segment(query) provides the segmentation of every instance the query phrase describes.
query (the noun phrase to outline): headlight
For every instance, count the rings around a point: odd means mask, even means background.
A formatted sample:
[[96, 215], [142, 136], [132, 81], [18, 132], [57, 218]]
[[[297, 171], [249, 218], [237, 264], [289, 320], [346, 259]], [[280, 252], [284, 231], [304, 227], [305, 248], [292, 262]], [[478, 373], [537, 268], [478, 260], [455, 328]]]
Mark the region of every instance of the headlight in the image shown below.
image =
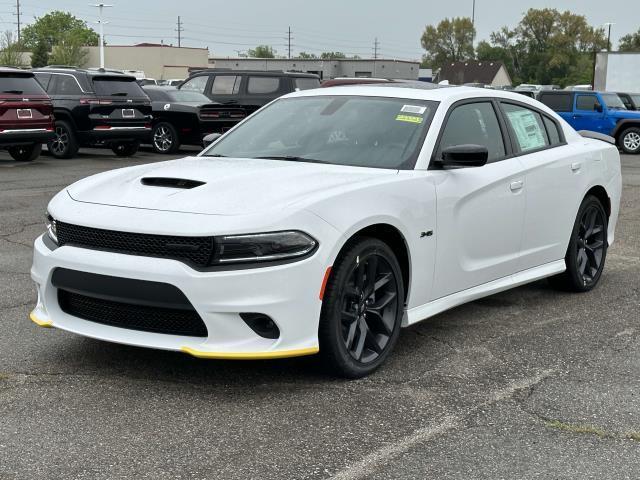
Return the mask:
[[48, 210], [45, 215], [45, 222], [46, 230], [48, 237], [52, 240], [57, 244], [58, 243], [57, 232], [56, 220], [50, 215]]
[[297, 231], [285, 231], [280, 232], [216, 237], [216, 263], [222, 264], [237, 263], [263, 262], [293, 259], [305, 256], [313, 251], [317, 245], [317, 241], [305, 233]]

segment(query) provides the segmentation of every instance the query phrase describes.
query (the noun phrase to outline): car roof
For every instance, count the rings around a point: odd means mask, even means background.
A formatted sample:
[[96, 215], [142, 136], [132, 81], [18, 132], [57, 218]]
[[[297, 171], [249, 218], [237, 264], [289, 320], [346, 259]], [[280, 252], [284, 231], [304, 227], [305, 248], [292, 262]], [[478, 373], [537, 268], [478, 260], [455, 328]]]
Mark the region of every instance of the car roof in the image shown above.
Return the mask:
[[135, 76], [112, 70], [104, 69], [86, 69], [74, 67], [62, 67], [45, 67], [34, 69], [31, 71], [42, 73], [65, 73], [69, 74], [78, 73], [82, 73], [91, 76], [121, 77], [135, 80]]
[[208, 75], [220, 73], [221, 74], [231, 74], [238, 75], [242, 74], [246, 75], [248, 74], [258, 76], [287, 76], [309, 78], [319, 78], [318, 75], [309, 73], [277, 70], [243, 70], [221, 69], [217, 69], [206, 69], [195, 71], [191, 74], [189, 78], [201, 75]]
[[8, 66], [0, 66], [0, 74], [3, 73], [21, 74], [27, 77], [33, 76], [33, 73], [30, 71]]

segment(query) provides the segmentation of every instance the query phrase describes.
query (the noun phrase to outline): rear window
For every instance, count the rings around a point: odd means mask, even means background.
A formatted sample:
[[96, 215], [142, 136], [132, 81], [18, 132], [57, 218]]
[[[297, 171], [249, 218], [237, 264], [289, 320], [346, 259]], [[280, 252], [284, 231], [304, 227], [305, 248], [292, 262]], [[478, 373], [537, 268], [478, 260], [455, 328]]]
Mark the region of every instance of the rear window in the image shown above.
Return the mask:
[[173, 101], [182, 102], [204, 102], [211, 103], [211, 100], [205, 95], [201, 93], [192, 91], [185, 91], [175, 89], [177, 90], [168, 90], [167, 94]]
[[44, 95], [46, 94], [43, 88], [33, 76], [29, 76], [17, 74], [9, 74], [5, 73], [0, 75], [0, 92], [4, 94], [29, 95]]
[[295, 81], [295, 90], [305, 90], [312, 89], [320, 87], [320, 83], [319, 79], [315, 78], [295, 78], [294, 83]]
[[252, 94], [268, 94], [277, 92], [280, 88], [280, 78], [276, 77], [249, 77], [247, 89], [247, 93]]
[[553, 110], [557, 112], [568, 112], [572, 111], [572, 97], [570, 93], [562, 94], [548, 94], [542, 93], [539, 97], [539, 101], [546, 105]]
[[134, 78], [128, 79], [113, 77], [94, 77], [93, 82], [96, 95], [112, 96], [135, 97], [144, 97], [146, 95]]

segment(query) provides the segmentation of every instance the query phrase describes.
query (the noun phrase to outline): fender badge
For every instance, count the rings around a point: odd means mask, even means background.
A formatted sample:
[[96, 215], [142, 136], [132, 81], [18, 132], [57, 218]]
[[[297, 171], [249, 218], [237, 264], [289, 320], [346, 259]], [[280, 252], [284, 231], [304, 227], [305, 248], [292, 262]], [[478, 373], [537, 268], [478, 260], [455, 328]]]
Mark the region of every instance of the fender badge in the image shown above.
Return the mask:
[[431, 237], [433, 234], [433, 230], [428, 230], [430, 231], [421, 232], [420, 234], [420, 238], [429, 237]]

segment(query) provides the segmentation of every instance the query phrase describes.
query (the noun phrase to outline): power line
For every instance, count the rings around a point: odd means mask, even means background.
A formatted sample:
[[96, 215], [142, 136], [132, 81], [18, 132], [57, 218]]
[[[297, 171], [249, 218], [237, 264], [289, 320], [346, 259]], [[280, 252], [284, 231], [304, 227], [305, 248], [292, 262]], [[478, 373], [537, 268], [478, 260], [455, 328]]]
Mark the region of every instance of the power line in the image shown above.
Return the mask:
[[181, 34], [184, 29], [183, 29], [180, 16], [178, 16], [177, 19], [177, 29], [176, 29], [178, 37], [177, 36], [178, 42], [178, 47], [181, 47]]

